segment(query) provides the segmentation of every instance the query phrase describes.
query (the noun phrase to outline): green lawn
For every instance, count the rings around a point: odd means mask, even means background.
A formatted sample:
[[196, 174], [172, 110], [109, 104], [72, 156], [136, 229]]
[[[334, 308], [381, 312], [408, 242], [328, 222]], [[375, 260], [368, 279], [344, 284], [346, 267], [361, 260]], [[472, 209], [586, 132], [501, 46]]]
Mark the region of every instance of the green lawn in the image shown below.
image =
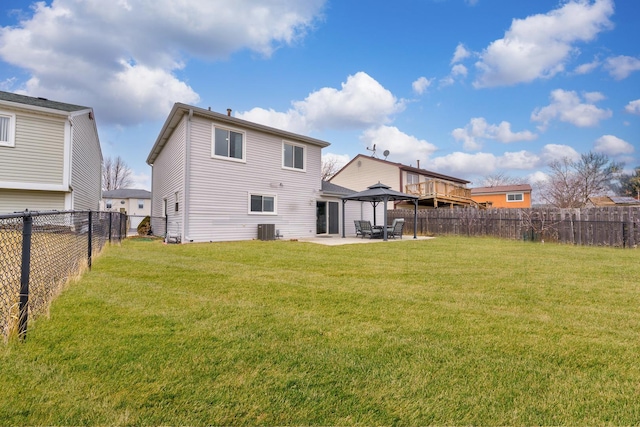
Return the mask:
[[74, 283], [55, 301], [49, 318], [41, 318], [31, 325], [26, 343], [12, 342], [0, 348], [0, 425], [628, 425], [640, 423], [640, 254], [637, 250], [566, 246], [479, 238], [444, 237], [431, 240], [336, 246], [286, 241], [264, 242], [259, 241], [179, 245], [129, 240], [106, 249], [80, 281]]

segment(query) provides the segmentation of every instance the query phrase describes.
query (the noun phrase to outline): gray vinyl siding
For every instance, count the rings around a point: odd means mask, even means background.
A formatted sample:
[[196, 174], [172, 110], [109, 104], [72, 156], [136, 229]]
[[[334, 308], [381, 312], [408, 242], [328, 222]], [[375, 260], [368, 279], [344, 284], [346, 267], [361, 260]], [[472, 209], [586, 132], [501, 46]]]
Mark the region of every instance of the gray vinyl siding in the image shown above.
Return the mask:
[[[169, 233], [183, 235], [183, 228], [182, 214], [184, 207], [184, 173], [185, 153], [186, 121], [184, 117], [177, 126], [161, 152], [157, 157], [152, 168], [152, 197], [151, 204], [152, 230], [155, 235], [164, 236], [165, 228], [164, 220], [160, 219], [164, 215], [163, 208], [163, 199], [167, 199], [167, 226]], [[175, 192], [179, 193], [179, 212], [175, 211]]]
[[[191, 127], [190, 168], [189, 172], [190, 194], [188, 208], [189, 222], [187, 239], [195, 242], [212, 241], [247, 240], [257, 238], [257, 224], [274, 224], [285, 238], [314, 237], [316, 228], [316, 201], [319, 197], [320, 186], [321, 147], [304, 144], [306, 152], [306, 171], [295, 171], [282, 168], [282, 139], [272, 135], [255, 131], [245, 131], [245, 162], [236, 162], [211, 157], [212, 131], [212, 122], [194, 116]], [[277, 215], [263, 215], [249, 214], [249, 193], [277, 196]]]
[[[16, 111], [15, 147], [0, 146], [0, 181], [49, 184], [63, 185], [65, 129], [66, 120], [48, 116], [36, 116]], [[4, 108], [3, 111], [11, 111]]]
[[89, 114], [84, 114], [73, 118], [72, 135], [73, 133], [72, 144], [71, 181], [71, 185], [73, 189], [73, 209], [78, 210], [98, 210], [101, 196], [101, 177], [102, 157], [98, 135], [94, 125], [94, 121], [89, 118]]
[[5, 213], [23, 212], [26, 208], [30, 211], [38, 211], [61, 210], [65, 210], [65, 193], [59, 192], [37, 191], [13, 190], [0, 189], [0, 214]]

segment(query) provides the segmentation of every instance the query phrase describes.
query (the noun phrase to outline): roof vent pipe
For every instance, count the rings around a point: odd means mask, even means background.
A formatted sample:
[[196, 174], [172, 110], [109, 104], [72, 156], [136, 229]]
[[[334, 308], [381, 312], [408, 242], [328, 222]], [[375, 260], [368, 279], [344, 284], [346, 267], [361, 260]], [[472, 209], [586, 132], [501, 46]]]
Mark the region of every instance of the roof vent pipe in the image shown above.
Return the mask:
[[417, 167], [419, 170], [420, 166], [420, 161], [418, 158], [417, 163]]
[[227, 109], [227, 114], [230, 118], [232, 110], [233, 109], [227, 108]]

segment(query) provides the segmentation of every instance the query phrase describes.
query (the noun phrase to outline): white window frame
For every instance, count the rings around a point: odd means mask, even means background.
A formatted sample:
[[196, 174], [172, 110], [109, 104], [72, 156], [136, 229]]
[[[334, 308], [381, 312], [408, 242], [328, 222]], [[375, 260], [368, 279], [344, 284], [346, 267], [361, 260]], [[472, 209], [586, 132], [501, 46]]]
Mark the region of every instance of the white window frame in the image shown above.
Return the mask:
[[[509, 203], [523, 202], [524, 200], [524, 193], [507, 193], [506, 196], [506, 201]], [[514, 198], [513, 200], [509, 200], [510, 196], [513, 196]], [[518, 195], [519, 197], [519, 198], [517, 197]]]
[[[303, 172], [306, 172], [307, 156], [307, 147], [303, 144], [301, 144], [283, 140], [282, 143], [282, 168], [288, 170]], [[294, 151], [293, 162], [294, 166], [289, 166], [285, 165], [285, 146], [287, 145], [294, 147]], [[302, 156], [303, 168], [295, 168], [295, 147], [302, 148], [303, 152], [302, 151]]]
[[105, 204], [105, 208], [108, 209], [112, 209], [113, 205], [113, 203], [112, 199], [106, 199]]
[[[415, 184], [419, 184], [420, 182], [420, 175], [415, 173], [409, 172], [407, 172], [407, 185]], [[415, 177], [415, 182], [409, 182], [411, 181], [410, 177]]]
[[138, 199], [138, 209], [144, 209], [144, 199]]
[[[277, 215], [278, 205], [278, 200], [276, 194], [268, 194], [257, 192], [248, 192], [248, 215], [265, 215], [272, 216]], [[274, 212], [256, 211], [252, 211], [251, 206], [251, 200], [252, 196], [269, 197], [273, 198]]]
[[[237, 162], [246, 163], [246, 132], [241, 130], [229, 127], [212, 124], [211, 156], [213, 158], [224, 160]], [[216, 134], [216, 129], [237, 133], [242, 135], [242, 156], [241, 158], [219, 155], [215, 154]]]
[[9, 120], [8, 131], [8, 140], [6, 141], [0, 140], [0, 146], [11, 147], [15, 147], [15, 136], [16, 118], [15, 114], [10, 112], [0, 111], [0, 118], [5, 118]]

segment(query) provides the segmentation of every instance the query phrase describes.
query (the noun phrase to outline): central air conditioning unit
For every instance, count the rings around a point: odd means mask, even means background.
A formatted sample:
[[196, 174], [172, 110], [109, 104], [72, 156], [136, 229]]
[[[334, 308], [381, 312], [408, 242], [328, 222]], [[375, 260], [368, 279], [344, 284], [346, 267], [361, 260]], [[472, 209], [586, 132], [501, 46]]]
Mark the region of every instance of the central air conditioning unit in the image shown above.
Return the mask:
[[265, 241], [270, 240], [275, 240], [275, 224], [258, 224], [258, 239], [261, 240]]

